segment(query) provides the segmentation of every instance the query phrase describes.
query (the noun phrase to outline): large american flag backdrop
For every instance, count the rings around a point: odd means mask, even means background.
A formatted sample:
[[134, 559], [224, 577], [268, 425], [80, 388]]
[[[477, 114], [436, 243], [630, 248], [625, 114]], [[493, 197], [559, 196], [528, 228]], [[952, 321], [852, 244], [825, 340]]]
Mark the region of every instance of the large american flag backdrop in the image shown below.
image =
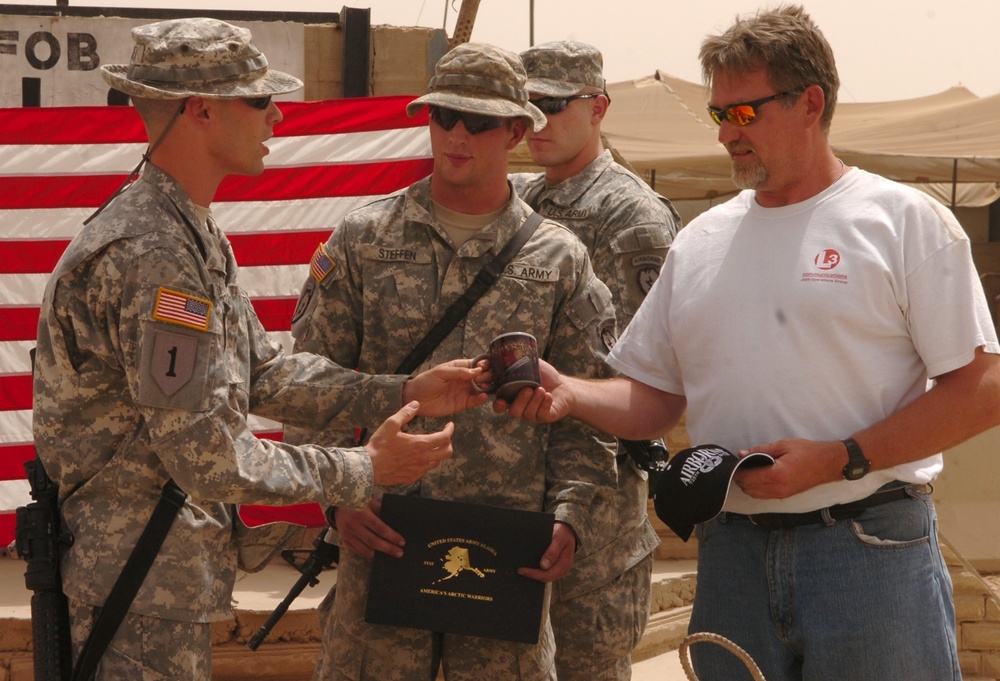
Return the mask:
[[[86, 218], [117, 188], [141, 157], [147, 143], [140, 119], [131, 107], [55, 107], [26, 109], [0, 109], [0, 405], [0, 547], [14, 540], [15, 509], [31, 500], [23, 463], [34, 457], [31, 429], [32, 396], [29, 353], [36, 337], [40, 303], [49, 273]], [[312, 254], [345, 213], [377, 196], [395, 191], [430, 173], [431, 165], [426, 114], [408, 118], [404, 107], [412, 96], [279, 103], [285, 119], [276, 126], [264, 172], [260, 177], [230, 177], [220, 186], [212, 211], [228, 235], [241, 268], [240, 283], [253, 300], [257, 314], [270, 333], [290, 350], [290, 318]], [[322, 523], [321, 508], [316, 504], [282, 509], [259, 509], [258, 517], [285, 518]], [[260, 437], [281, 438], [281, 425], [252, 417], [251, 426]]]

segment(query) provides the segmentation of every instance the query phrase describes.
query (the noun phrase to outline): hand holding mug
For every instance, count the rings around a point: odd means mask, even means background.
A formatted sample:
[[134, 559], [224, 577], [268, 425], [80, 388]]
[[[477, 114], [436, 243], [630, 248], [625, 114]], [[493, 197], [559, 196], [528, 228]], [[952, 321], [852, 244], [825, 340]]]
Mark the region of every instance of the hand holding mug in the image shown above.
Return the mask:
[[474, 388], [487, 393], [494, 393], [497, 398], [508, 402], [512, 401], [523, 388], [538, 388], [541, 384], [537, 344], [537, 340], [530, 334], [518, 332], [499, 335], [491, 341], [488, 352], [474, 358], [473, 365], [486, 358], [490, 361], [494, 382], [487, 388], [473, 382]]

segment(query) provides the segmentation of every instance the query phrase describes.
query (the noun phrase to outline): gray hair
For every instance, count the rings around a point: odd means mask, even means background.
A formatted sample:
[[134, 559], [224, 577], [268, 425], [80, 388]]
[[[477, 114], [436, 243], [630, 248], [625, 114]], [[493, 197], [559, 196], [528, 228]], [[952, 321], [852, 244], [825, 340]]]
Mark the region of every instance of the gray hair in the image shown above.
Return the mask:
[[787, 5], [744, 18], [738, 17], [733, 25], [721, 35], [707, 37], [703, 40], [699, 55], [701, 62], [703, 79], [709, 87], [717, 73], [741, 75], [765, 66], [772, 85], [780, 92], [800, 92], [811, 85], [817, 85], [824, 91], [826, 106], [821, 120], [824, 131], [828, 133], [832, 122], [840, 83], [832, 49], [820, 30], [800, 5]]

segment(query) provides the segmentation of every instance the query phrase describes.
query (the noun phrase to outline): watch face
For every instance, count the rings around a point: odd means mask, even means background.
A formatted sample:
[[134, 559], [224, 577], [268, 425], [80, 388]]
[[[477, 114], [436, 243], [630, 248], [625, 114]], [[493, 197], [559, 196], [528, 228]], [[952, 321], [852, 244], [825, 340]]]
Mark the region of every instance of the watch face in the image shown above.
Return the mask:
[[844, 468], [843, 474], [846, 479], [851, 480], [858, 480], [865, 476], [870, 471], [870, 464], [866, 463], [860, 464], [850, 464]]
[[849, 460], [842, 472], [844, 478], [851, 481], [861, 479], [870, 471], [871, 467], [870, 461], [866, 459], [861, 449], [853, 439], [849, 438], [846, 440], [842, 441], [847, 450]]

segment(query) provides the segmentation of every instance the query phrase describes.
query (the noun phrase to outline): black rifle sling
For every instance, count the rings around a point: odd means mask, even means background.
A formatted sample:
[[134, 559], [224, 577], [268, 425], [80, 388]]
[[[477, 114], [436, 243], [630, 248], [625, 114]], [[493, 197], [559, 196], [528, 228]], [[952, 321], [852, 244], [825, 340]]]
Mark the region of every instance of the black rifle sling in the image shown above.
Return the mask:
[[100, 610], [92, 629], [81, 651], [80, 656], [70, 681], [89, 681], [93, 678], [100, 660], [128, 611], [180, 509], [184, 504], [187, 496], [171, 478], [164, 486], [159, 500], [144, 530], [114, 585], [104, 605]]
[[448, 307], [443, 315], [398, 367], [396, 374], [409, 374], [419, 366], [496, 281], [510, 262], [542, 222], [543, 217], [536, 212], [532, 212], [515, 235], [510, 239], [492, 261], [486, 264], [477, 274], [474, 281], [462, 296]]

